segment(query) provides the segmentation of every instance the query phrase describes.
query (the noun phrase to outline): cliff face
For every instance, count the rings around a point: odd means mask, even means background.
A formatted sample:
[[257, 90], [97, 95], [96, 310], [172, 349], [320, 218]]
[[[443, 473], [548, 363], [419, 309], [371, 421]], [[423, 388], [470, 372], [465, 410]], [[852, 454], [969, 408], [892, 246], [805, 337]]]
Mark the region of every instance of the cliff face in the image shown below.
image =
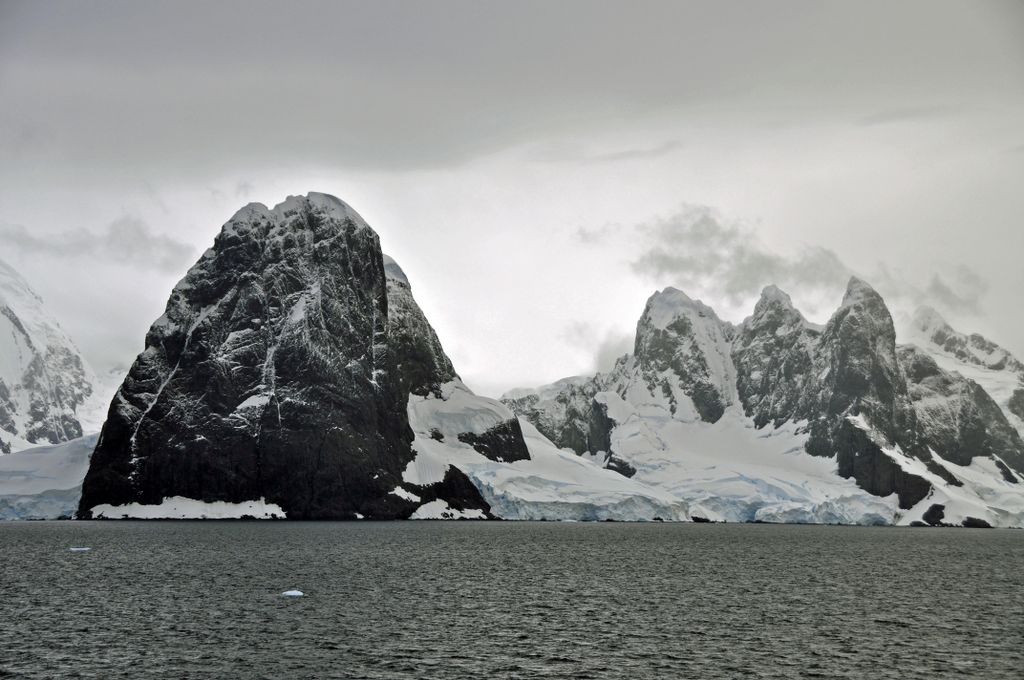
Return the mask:
[[417, 338], [418, 328], [389, 329], [388, 281], [377, 236], [349, 206], [323, 193], [291, 198], [272, 209], [254, 203], [240, 210], [223, 228], [216, 241], [172, 292], [164, 315], [153, 324], [140, 354], [112, 403], [83, 488], [79, 515], [87, 517], [95, 505], [158, 504], [167, 497], [238, 503], [261, 498], [282, 508], [290, 518], [402, 517], [416, 507], [399, 492], [402, 471], [413, 455], [406, 406], [410, 389], [424, 389], [450, 378], [453, 371], [443, 352], [427, 365], [421, 347], [430, 348], [437, 338]]

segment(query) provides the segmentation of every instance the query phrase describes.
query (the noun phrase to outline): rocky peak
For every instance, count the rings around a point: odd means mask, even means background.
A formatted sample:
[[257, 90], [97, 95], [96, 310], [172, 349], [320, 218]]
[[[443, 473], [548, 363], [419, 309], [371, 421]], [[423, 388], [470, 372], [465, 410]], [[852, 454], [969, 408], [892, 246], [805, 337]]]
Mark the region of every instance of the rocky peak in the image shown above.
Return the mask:
[[638, 325], [635, 343], [635, 357], [637, 365], [652, 392], [660, 391], [669, 398], [673, 414], [682, 394], [690, 398], [700, 419], [713, 423], [721, 417], [734, 392], [735, 372], [730, 355], [731, 327], [720, 320], [712, 309], [675, 288], [667, 288], [650, 296]]
[[747, 338], [741, 344], [748, 344], [752, 335], [762, 335], [779, 334], [802, 330], [810, 327], [801, 313], [795, 308], [789, 295], [774, 285], [769, 285], [764, 288], [751, 316], [745, 319], [739, 330], [739, 336]]
[[96, 504], [157, 503], [172, 495], [206, 501], [246, 502], [263, 497], [298, 518], [389, 517], [412, 511], [407, 501], [388, 493], [399, 484], [403, 468], [412, 456], [404, 390], [396, 369], [398, 356], [389, 342], [389, 308], [384, 264], [377, 236], [349, 206], [322, 193], [290, 198], [271, 209], [253, 203], [236, 213], [220, 232], [213, 244], [172, 291], [165, 314], [152, 325], [145, 345], [112, 403], [83, 488], [81, 508], [85, 517]]

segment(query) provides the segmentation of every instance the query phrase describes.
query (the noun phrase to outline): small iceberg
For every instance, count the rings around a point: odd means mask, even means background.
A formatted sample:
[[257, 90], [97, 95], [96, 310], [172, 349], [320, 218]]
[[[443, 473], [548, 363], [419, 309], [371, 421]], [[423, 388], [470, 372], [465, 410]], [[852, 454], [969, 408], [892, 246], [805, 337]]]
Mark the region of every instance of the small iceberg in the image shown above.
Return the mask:
[[91, 547], [71, 547], [69, 552], [87, 552], [91, 550]]
[[304, 597], [304, 592], [297, 590], [289, 590], [282, 593], [281, 592], [281, 596], [286, 597]]

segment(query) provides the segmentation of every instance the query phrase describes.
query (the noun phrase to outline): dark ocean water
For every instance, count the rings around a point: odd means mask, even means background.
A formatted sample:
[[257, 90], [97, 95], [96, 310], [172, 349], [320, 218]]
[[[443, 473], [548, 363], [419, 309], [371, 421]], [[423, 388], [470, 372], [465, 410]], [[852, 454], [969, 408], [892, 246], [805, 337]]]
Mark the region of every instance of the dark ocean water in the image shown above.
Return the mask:
[[[0, 524], [0, 677], [29, 678], [813, 678], [1024, 678], [1024, 531], [741, 525], [462, 523], [53, 522]], [[294, 587], [307, 593], [299, 600], [278, 594]], [[71, 553], [71, 546], [91, 546], [91, 552]]]

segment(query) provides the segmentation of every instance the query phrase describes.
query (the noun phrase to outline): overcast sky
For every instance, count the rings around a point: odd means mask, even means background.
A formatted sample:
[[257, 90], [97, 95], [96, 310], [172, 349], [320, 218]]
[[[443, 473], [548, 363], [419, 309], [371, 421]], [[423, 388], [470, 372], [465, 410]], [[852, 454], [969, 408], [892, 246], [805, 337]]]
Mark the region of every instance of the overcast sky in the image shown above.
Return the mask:
[[466, 382], [486, 395], [592, 370], [628, 349], [645, 300], [656, 288], [679, 286], [735, 322], [748, 314], [763, 284], [778, 283], [814, 320], [824, 320], [839, 303], [847, 275], [858, 272], [902, 310], [927, 300], [965, 331], [978, 330], [1024, 357], [1024, 7], [1020, 2], [405, 2], [0, 2], [0, 255], [28, 278], [98, 369], [130, 364], [174, 285], [237, 208], [252, 200], [272, 205], [293, 194], [321, 191], [337, 195], [363, 214], [410, 277], [414, 292]]

